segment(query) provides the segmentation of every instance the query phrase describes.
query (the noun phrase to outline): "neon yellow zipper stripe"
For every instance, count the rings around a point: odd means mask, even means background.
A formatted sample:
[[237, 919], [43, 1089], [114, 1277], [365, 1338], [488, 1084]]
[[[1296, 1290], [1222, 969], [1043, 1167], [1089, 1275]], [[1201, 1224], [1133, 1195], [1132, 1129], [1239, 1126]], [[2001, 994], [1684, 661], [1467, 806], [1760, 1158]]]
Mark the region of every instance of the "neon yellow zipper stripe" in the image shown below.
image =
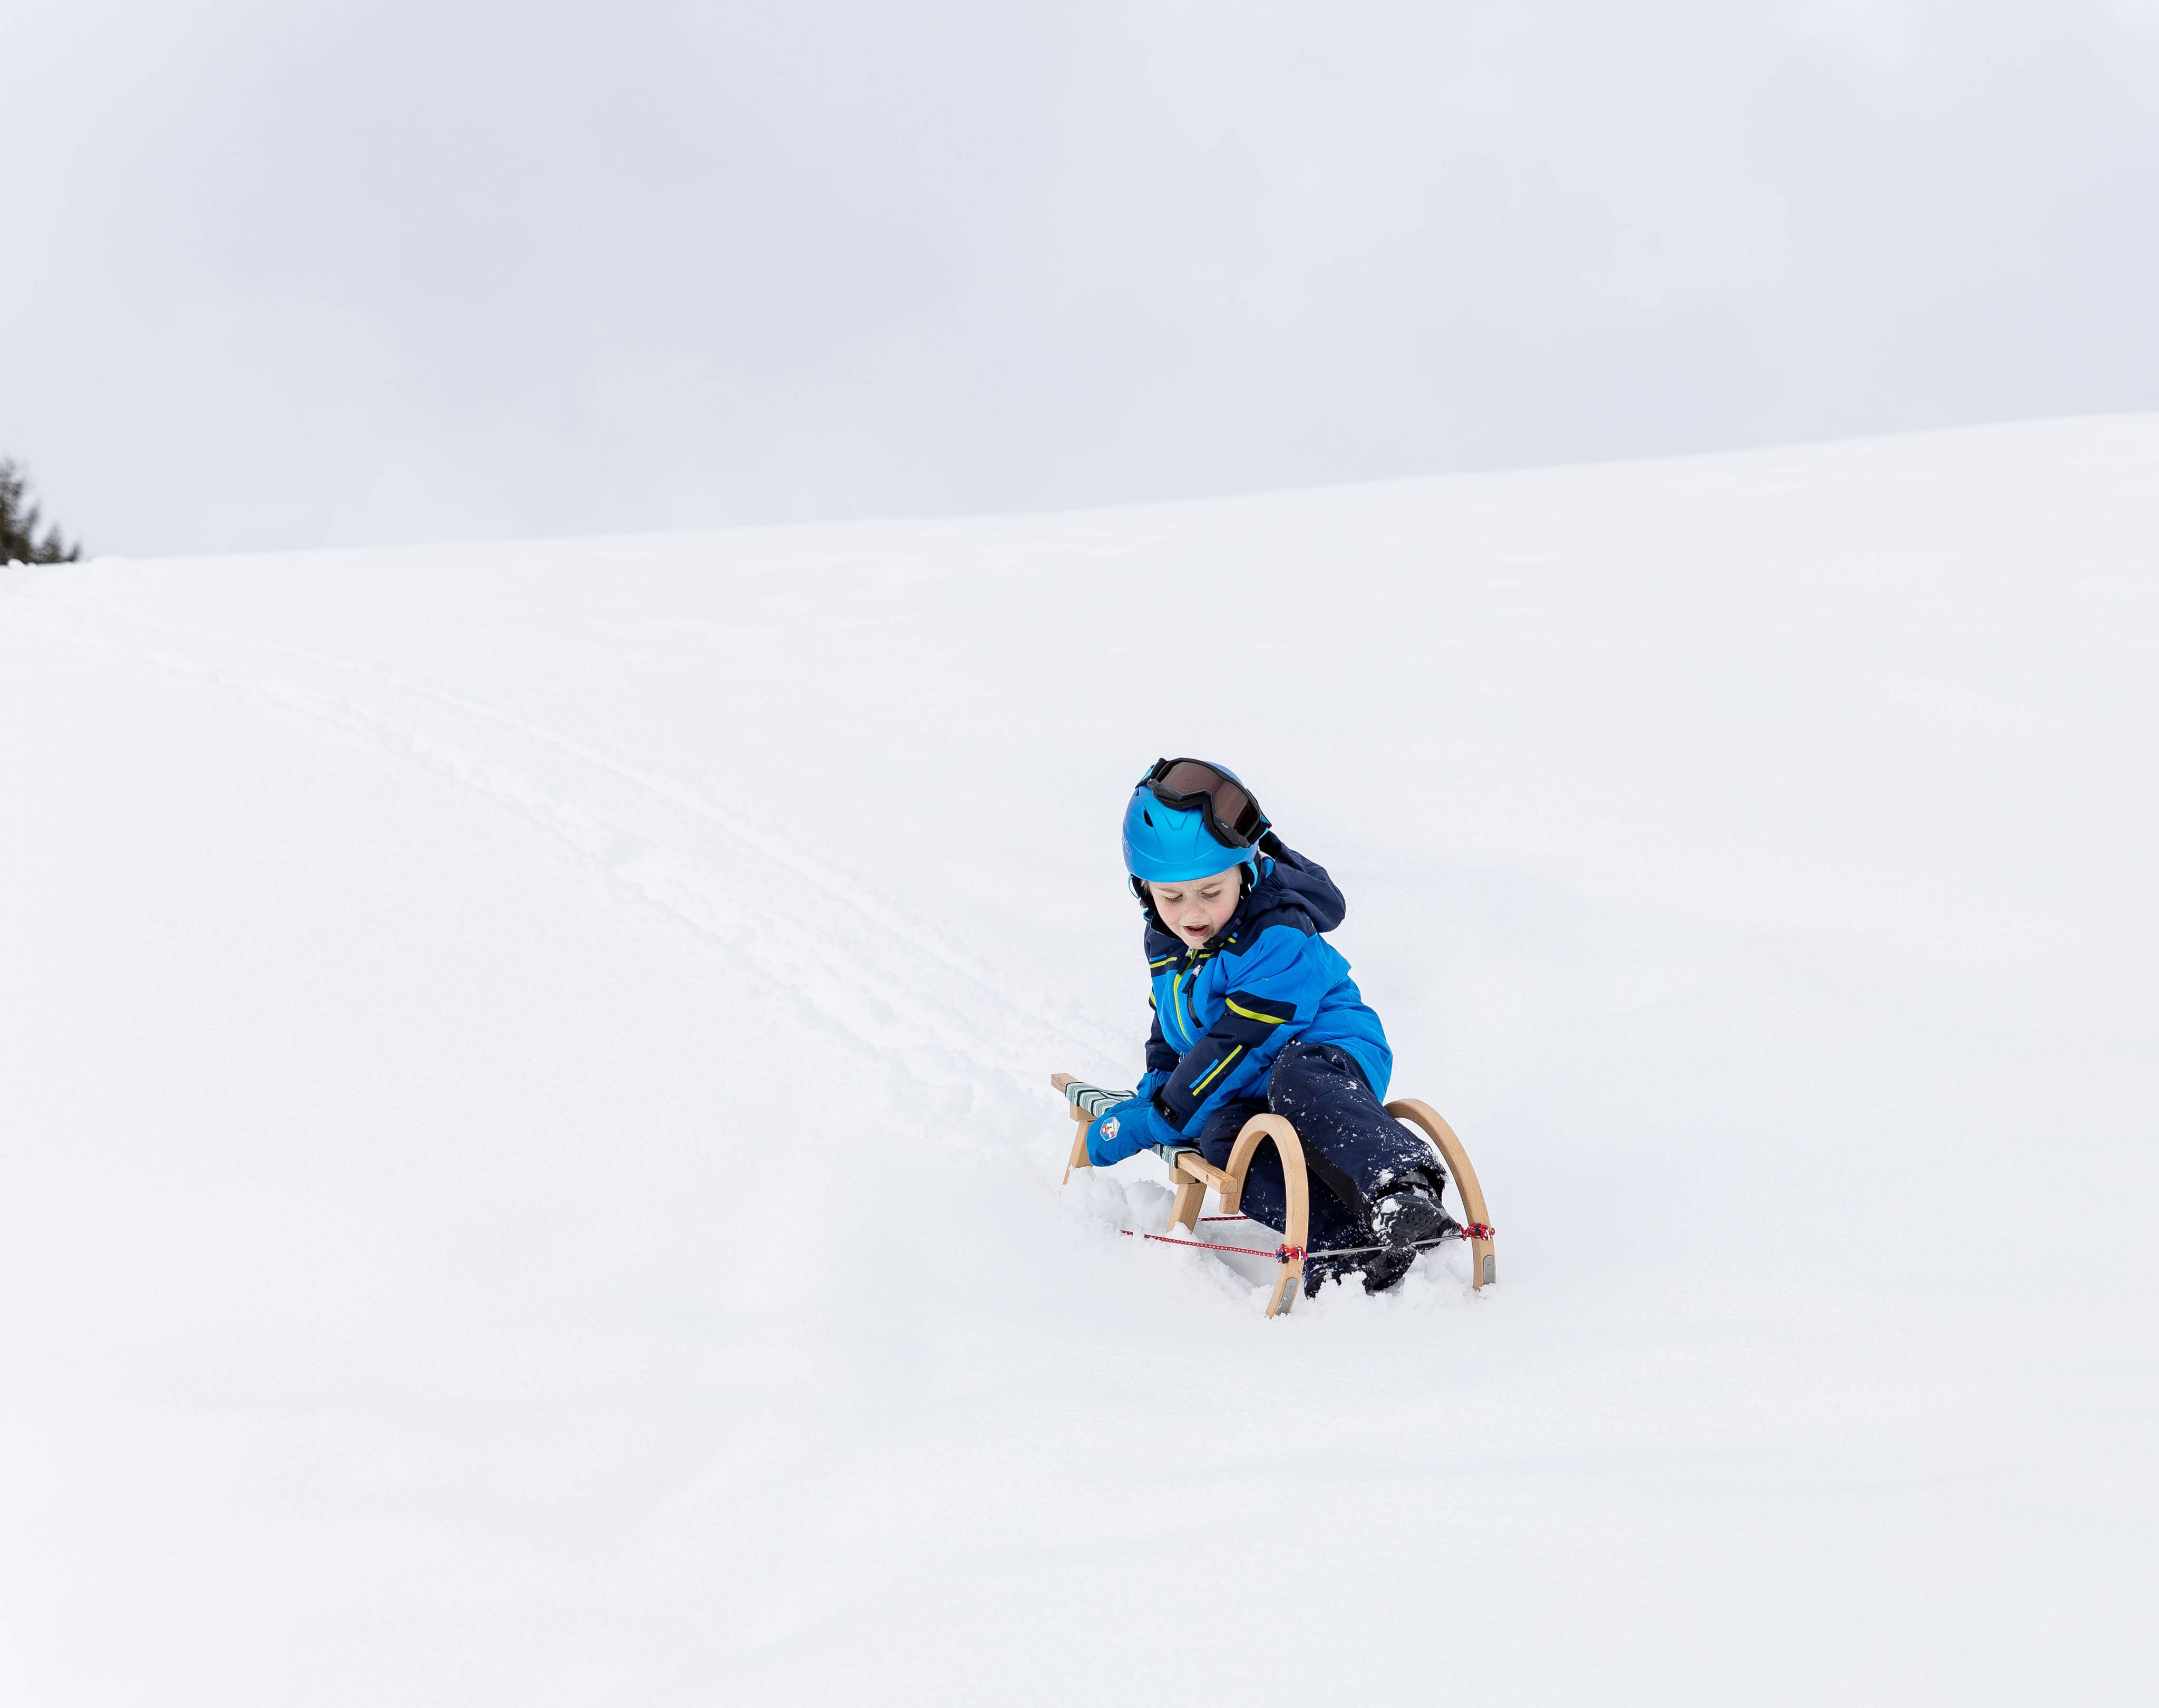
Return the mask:
[[1285, 1024], [1287, 1017], [1276, 1017], [1254, 1012], [1240, 1006], [1233, 1000], [1225, 999], [1226, 1006], [1234, 1012], [1245, 1017], [1272, 1025]]
[[1208, 1084], [1224, 1070], [1244, 1050], [1244, 1046], [1239, 1045], [1235, 1047], [1205, 1075], [1194, 1084], [1191, 1093], [1195, 1098], [1204, 1092]]

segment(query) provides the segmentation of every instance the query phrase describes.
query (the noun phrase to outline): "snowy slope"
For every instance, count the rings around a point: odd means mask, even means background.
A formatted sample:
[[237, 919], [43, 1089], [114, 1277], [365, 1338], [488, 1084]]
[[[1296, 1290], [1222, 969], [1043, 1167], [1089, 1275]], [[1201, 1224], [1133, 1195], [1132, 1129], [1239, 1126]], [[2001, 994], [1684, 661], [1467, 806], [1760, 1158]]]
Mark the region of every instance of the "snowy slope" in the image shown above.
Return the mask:
[[[2117, 418], [1649, 464], [1461, 478], [1084, 515], [0, 572], [0, 1703], [549, 1704], [1197, 1700], [1863, 1703], [2149, 1700], [2159, 1579], [2157, 1122], [2159, 420]], [[1478, 1159], [1499, 1231], [1500, 1286], [1472, 1299], [1458, 1250], [1378, 1301], [1334, 1289], [1281, 1323], [1220, 1260], [1115, 1237], [1164, 1214], [1156, 1163], [1057, 1186], [1068, 1130], [1047, 1074], [1130, 1079], [1147, 1012], [1114, 823], [1131, 777], [1162, 751], [1226, 758], [1350, 897], [1338, 942], [1396, 1042], [1399, 1089], [1437, 1104]]]

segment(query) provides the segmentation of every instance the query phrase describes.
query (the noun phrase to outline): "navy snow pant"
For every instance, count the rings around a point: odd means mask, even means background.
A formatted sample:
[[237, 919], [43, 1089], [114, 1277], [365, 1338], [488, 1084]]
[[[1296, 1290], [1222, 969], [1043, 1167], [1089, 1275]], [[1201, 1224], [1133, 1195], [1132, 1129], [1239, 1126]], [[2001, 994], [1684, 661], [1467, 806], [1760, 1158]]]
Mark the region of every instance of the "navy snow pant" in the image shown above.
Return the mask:
[[[1306, 1157], [1311, 1191], [1308, 1244], [1312, 1250], [1367, 1244], [1370, 1239], [1370, 1200], [1385, 1187], [1421, 1177], [1437, 1193], [1446, 1180], [1438, 1159], [1428, 1141], [1386, 1113], [1354, 1058], [1339, 1046], [1292, 1039], [1279, 1052], [1266, 1083], [1266, 1096], [1226, 1102], [1211, 1115], [1195, 1141], [1208, 1162], [1224, 1167], [1241, 1127], [1255, 1114], [1271, 1112], [1286, 1117], [1297, 1129]], [[1240, 1205], [1241, 1212], [1281, 1233], [1286, 1219], [1286, 1191], [1280, 1162], [1271, 1143], [1264, 1143], [1250, 1162]]]

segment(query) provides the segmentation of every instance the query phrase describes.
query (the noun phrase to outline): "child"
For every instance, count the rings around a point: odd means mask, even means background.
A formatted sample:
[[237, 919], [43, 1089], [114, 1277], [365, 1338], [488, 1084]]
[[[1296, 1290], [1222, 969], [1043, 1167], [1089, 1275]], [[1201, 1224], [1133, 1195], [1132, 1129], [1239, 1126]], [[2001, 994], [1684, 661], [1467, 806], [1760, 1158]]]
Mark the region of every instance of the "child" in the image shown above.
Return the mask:
[[[1136, 787], [1124, 815], [1123, 848], [1132, 887], [1144, 909], [1154, 1022], [1146, 1047], [1147, 1072], [1132, 1097], [1100, 1115], [1087, 1133], [1090, 1162], [1111, 1165], [1155, 1144], [1194, 1146], [1219, 1167], [1249, 1117], [1271, 1110], [1296, 1126], [1312, 1182], [1308, 1239], [1312, 1250], [1379, 1245], [1382, 1250], [1307, 1262], [1307, 1296], [1326, 1277], [1362, 1269], [1368, 1293], [1393, 1286], [1409, 1271], [1421, 1246], [1457, 1226], [1440, 1204], [1446, 1178], [1429, 1146], [1382, 1108], [1392, 1057], [1378, 1017], [1362, 1000], [1345, 960], [1321, 935], [1342, 923], [1346, 903], [1325, 872], [1283, 846], [1251, 794], [1230, 771], [1201, 760], [1161, 759]], [[1287, 1195], [1278, 1158], [1264, 1145], [1253, 1159], [1242, 1197], [1245, 1214], [1281, 1230]]]

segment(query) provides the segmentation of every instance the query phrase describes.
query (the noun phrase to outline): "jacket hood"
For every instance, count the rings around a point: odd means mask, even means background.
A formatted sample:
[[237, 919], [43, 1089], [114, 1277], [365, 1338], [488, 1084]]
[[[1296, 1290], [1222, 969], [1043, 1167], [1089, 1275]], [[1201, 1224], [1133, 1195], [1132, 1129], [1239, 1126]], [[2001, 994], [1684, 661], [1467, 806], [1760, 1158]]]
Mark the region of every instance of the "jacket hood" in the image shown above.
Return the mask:
[[1247, 906], [1260, 900], [1262, 890], [1271, 885], [1279, 890], [1286, 900], [1302, 908], [1319, 933], [1328, 933], [1340, 925], [1346, 916], [1346, 900], [1324, 868], [1293, 851], [1271, 833], [1261, 840], [1261, 851], [1271, 857], [1273, 861], [1247, 900]]

